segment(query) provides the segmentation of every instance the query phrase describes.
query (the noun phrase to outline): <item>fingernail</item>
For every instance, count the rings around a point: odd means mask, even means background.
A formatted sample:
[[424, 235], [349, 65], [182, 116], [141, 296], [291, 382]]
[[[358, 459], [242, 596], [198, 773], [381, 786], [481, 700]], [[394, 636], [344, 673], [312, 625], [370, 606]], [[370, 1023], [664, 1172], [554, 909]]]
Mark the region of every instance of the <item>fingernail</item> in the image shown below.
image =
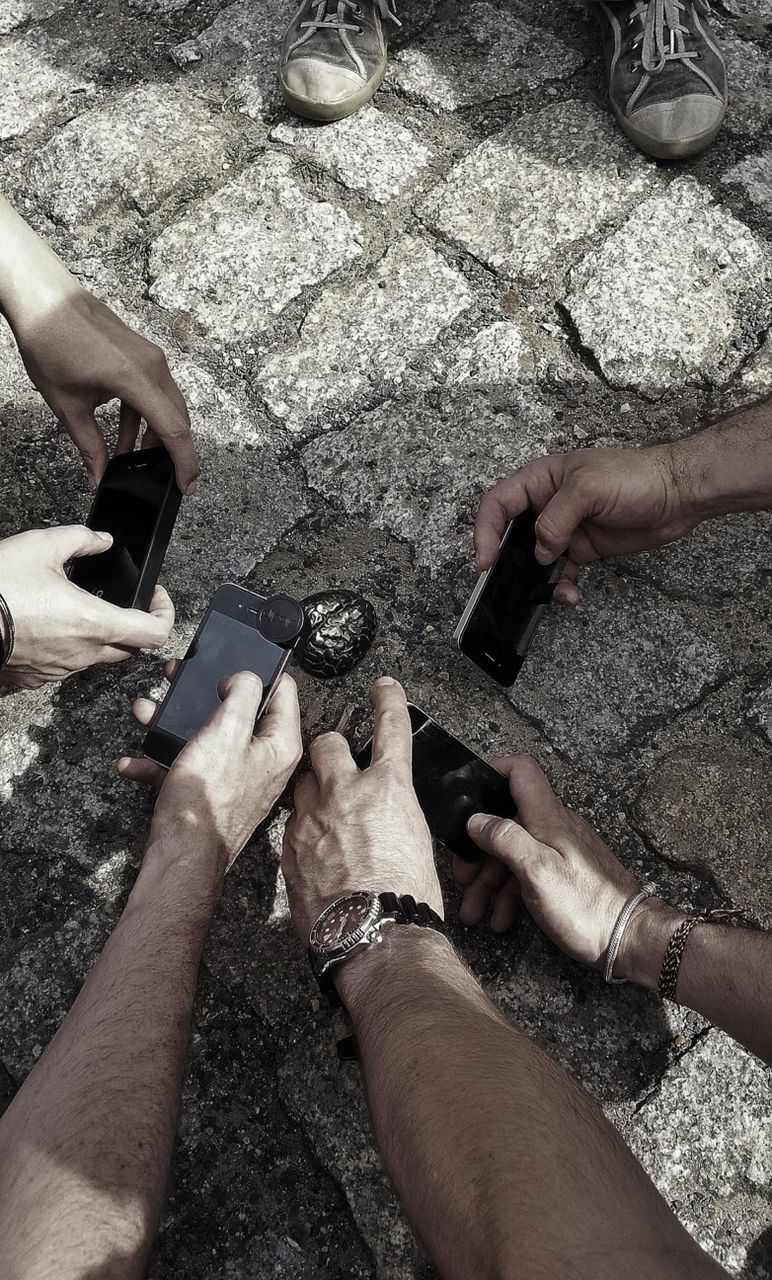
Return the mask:
[[552, 562], [554, 558], [553, 553], [544, 546], [537, 542], [535, 553], [536, 560], [541, 564], [546, 565]]
[[97, 531], [97, 536], [109, 545], [111, 545], [113, 541], [112, 535], [104, 531]]
[[376, 687], [384, 687], [393, 686], [396, 682], [394, 679], [388, 676], [379, 677], [375, 682]]
[[185, 496], [192, 496], [196, 494], [198, 488], [198, 484], [196, 480], [190, 482], [185, 491]]
[[479, 813], [471, 816], [467, 823], [467, 830], [471, 833], [480, 833], [492, 818], [492, 815]]

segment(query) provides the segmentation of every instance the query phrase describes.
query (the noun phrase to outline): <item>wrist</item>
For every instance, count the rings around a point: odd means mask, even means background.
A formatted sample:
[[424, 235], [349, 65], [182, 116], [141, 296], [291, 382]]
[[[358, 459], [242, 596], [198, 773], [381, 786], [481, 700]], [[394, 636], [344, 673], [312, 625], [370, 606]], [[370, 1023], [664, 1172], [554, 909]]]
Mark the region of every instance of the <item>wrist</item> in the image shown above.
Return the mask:
[[656, 991], [662, 963], [668, 943], [674, 930], [684, 917], [684, 913], [672, 907], [660, 898], [652, 897], [641, 902], [632, 915], [623, 936], [614, 966], [614, 977], [633, 982], [649, 990]]
[[415, 990], [415, 976], [417, 969], [440, 968], [458, 961], [451, 943], [443, 934], [434, 929], [410, 925], [389, 924], [384, 927], [382, 941], [362, 948], [348, 956], [333, 972], [332, 976], [341, 999], [355, 1027], [365, 1015], [371, 1014], [378, 1005], [393, 998], [398, 998], [404, 979]]

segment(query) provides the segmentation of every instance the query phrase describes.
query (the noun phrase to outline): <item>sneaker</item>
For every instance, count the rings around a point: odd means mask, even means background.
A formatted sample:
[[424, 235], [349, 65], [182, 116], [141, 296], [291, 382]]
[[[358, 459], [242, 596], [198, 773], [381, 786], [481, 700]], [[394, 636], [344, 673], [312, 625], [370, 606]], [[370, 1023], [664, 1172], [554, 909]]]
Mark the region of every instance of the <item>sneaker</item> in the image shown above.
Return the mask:
[[342, 118], [352, 113], [372, 98], [383, 78], [387, 63], [388, 25], [400, 25], [393, 8], [393, 0], [303, 0], [287, 32], [280, 61], [280, 81], [283, 97], [290, 108], [298, 115], [315, 120], [330, 121]]
[[659, 159], [682, 158], [700, 153], [715, 139], [727, 109], [726, 65], [708, 21], [710, 10], [707, 0], [595, 0], [594, 7], [602, 30], [611, 104], [624, 133], [642, 150]]

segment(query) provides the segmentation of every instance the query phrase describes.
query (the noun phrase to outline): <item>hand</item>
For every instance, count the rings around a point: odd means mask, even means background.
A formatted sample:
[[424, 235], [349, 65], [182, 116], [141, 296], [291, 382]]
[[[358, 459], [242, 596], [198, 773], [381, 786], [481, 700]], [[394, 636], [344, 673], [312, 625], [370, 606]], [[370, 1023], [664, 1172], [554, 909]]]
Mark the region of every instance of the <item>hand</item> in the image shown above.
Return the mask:
[[[254, 728], [263, 690], [262, 681], [253, 673], [245, 670], [222, 681], [219, 690], [222, 703], [204, 726], [190, 739], [168, 771], [149, 759], [123, 757], [117, 761], [117, 770], [124, 778], [153, 785], [158, 792], [149, 841], [183, 854], [203, 844], [217, 857], [222, 873], [230, 866], [255, 830], [278, 800], [302, 754], [299, 707], [295, 682], [286, 674], [281, 678], [268, 708]], [[154, 701], [142, 698], [134, 702], [133, 711], [138, 723], [148, 726], [158, 708]], [[171, 680], [178, 662], [166, 663], [166, 675]]]
[[0, 673], [0, 682], [33, 689], [49, 682], [58, 681], [98, 663], [113, 663], [127, 659], [135, 649], [163, 647], [174, 623], [174, 607], [164, 588], [157, 586], [148, 612], [114, 606], [73, 585], [67, 578], [63, 567], [71, 558], [102, 553], [113, 543], [110, 535], [75, 525], [26, 532], [0, 541], [0, 592], [5, 598], [14, 621], [16, 636], [12, 658]]
[[175, 463], [177, 483], [183, 493], [191, 493], [199, 470], [186, 404], [170, 372], [163, 350], [130, 329], [105, 305], [73, 282], [52, 305], [49, 299], [41, 308], [33, 289], [9, 316], [28, 375], [81, 453], [93, 487], [99, 482], [108, 461], [107, 447], [94, 413], [98, 406], [116, 397], [121, 400], [117, 452], [128, 452], [136, 446], [142, 417], [148, 423], [142, 446], [164, 443]]
[[286, 826], [282, 861], [293, 924], [303, 943], [307, 944], [312, 926], [323, 909], [342, 895], [358, 890], [408, 894], [443, 915], [442, 897], [434, 863], [432, 840], [412, 785], [412, 732], [404, 691], [396, 681], [386, 678], [377, 681], [373, 690], [374, 722], [372, 764], [360, 772], [342, 735], [327, 732], [316, 739], [310, 749], [312, 768], [295, 790], [295, 811]]
[[626, 901], [640, 885], [588, 824], [561, 804], [535, 760], [522, 756], [492, 761], [495, 767], [507, 776], [518, 811], [519, 822], [478, 814], [469, 820], [468, 831], [474, 842], [491, 857], [479, 867], [454, 860], [456, 879], [465, 889], [458, 918], [467, 926], [480, 921], [492, 897], [493, 907], [492, 927], [499, 932], [511, 926], [520, 902], [524, 905], [542, 931], [569, 956], [593, 968], [601, 968], [614, 925]]
[[679, 486], [675, 448], [665, 446], [638, 450], [597, 448], [546, 456], [532, 462], [499, 483], [483, 497], [476, 520], [475, 535], [478, 568], [482, 571], [492, 565], [507, 521], [529, 508], [541, 513], [537, 522], [537, 561], [549, 565], [568, 548], [569, 558], [555, 592], [555, 600], [565, 604], [576, 604], [581, 596], [574, 582], [580, 567], [602, 556], [623, 555], [654, 548], [688, 534], [699, 520]]

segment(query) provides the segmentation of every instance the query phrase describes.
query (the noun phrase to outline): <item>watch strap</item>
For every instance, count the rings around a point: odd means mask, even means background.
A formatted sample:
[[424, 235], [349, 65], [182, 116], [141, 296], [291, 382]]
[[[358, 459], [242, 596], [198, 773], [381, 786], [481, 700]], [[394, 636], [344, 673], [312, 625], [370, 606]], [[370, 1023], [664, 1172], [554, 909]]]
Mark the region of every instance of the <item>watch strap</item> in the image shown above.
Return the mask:
[[440, 916], [425, 902], [418, 903], [411, 895], [399, 895], [389, 892], [379, 894], [379, 899], [383, 908], [385, 916], [400, 924], [410, 924], [432, 928], [444, 933], [445, 929], [444, 923]]

